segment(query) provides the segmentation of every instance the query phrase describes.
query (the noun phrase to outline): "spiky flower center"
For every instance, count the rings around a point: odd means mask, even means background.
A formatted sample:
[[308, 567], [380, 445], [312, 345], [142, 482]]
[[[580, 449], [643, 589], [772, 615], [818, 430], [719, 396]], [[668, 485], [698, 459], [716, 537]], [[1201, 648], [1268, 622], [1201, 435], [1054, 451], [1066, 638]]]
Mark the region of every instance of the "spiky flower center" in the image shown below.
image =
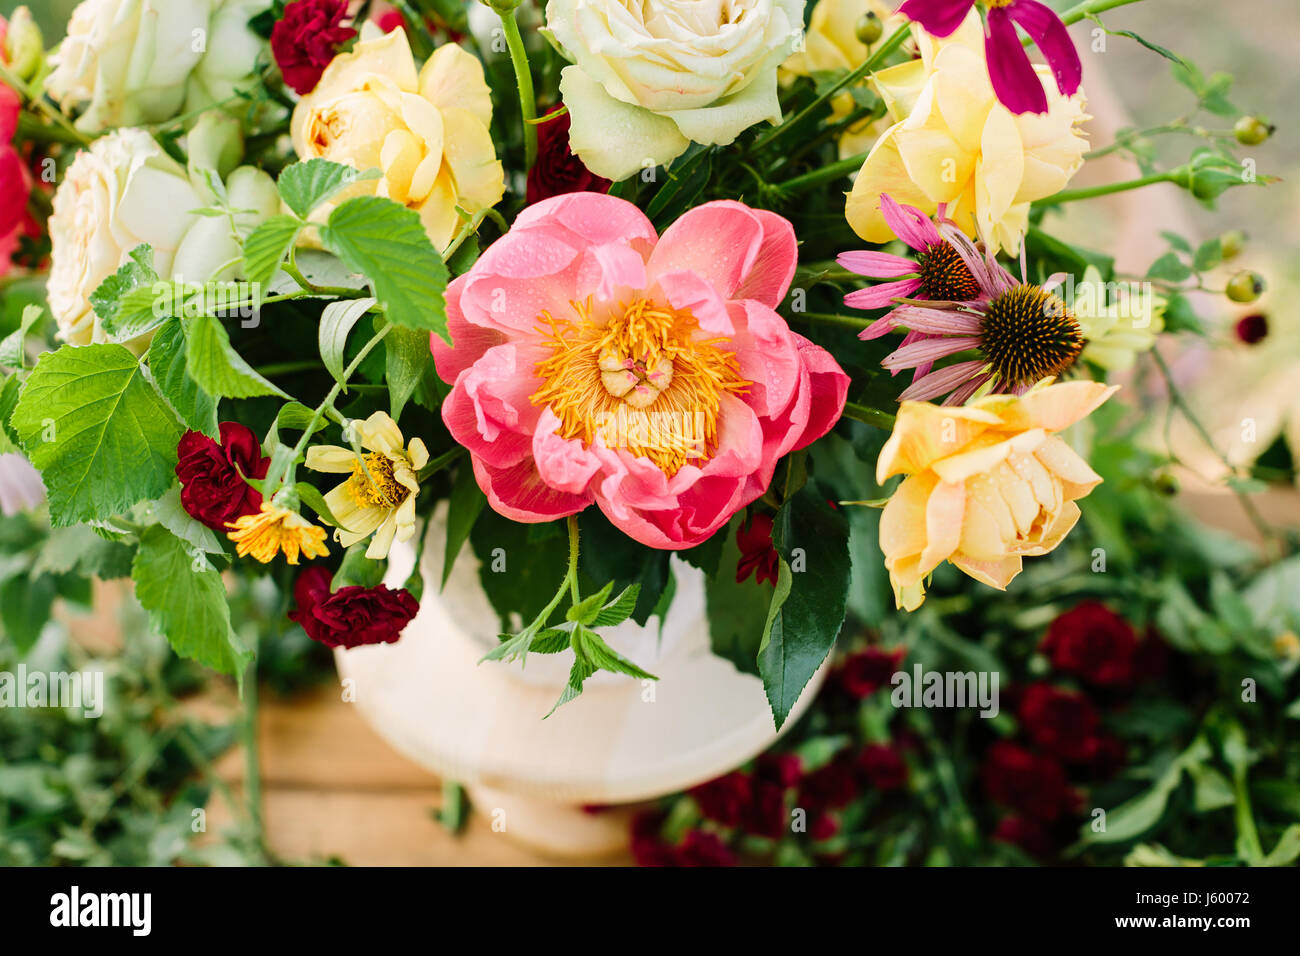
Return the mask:
[[1079, 325], [1062, 300], [1038, 286], [1020, 284], [995, 298], [988, 304], [981, 326], [982, 349], [998, 379], [1006, 385], [1019, 386], [1031, 385], [1046, 377], [1057, 375], [1072, 364], [1080, 354], [1084, 341]]
[[377, 452], [370, 452], [363, 460], [358, 458], [346, 483], [347, 493], [360, 508], [377, 507], [394, 508], [401, 504], [410, 494], [410, 490], [395, 479], [394, 464], [388, 456]]
[[915, 297], [936, 301], [951, 301], [958, 302], [972, 300], [979, 296], [981, 290], [976, 280], [959, 254], [948, 242], [942, 242], [930, 246], [924, 251], [917, 254], [919, 273], [922, 284]]
[[716, 451], [718, 414], [724, 394], [742, 392], [749, 383], [741, 379], [737, 360], [725, 337], [708, 337], [689, 310], [677, 310], [640, 298], [628, 303], [574, 302], [571, 316], [540, 315], [551, 355], [537, 364], [535, 371], [544, 384], [530, 399], [537, 406], [548, 406], [560, 421], [559, 436], [590, 446], [599, 434], [606, 447], [622, 447], [648, 459], [670, 476], [691, 460], [700, 465]]

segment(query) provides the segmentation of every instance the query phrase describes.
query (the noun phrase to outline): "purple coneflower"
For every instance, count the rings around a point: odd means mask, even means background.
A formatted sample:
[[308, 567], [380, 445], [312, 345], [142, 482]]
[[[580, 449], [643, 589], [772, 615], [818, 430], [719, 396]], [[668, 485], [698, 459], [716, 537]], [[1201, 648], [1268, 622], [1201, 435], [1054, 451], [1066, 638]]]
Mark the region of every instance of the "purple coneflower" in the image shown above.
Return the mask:
[[[1056, 277], [1045, 287], [1019, 282], [990, 256], [975, 246], [953, 223], [941, 221], [937, 226], [924, 220], [936, 237], [960, 260], [973, 287], [960, 287], [961, 300], [947, 294], [938, 299], [923, 282], [912, 293], [926, 287], [924, 295], [899, 295], [899, 284], [890, 283], [897, 308], [862, 332], [860, 338], [875, 338], [897, 327], [909, 330], [899, 347], [882, 361], [882, 366], [896, 374], [903, 369], [915, 369], [913, 383], [899, 395], [899, 400], [930, 400], [946, 395], [945, 404], [962, 404], [988, 383], [997, 391], [1020, 393], [1042, 379], [1060, 374], [1076, 360], [1085, 342], [1078, 324], [1062, 300], [1050, 291]], [[883, 260], [859, 258], [879, 254], [847, 253], [839, 258], [842, 264], [869, 263], [877, 269]], [[979, 356], [934, 370], [935, 361], [972, 350]], [[889, 216], [908, 210], [882, 195], [882, 210]], [[846, 303], [854, 306], [858, 291], [846, 297]], [[885, 294], [882, 285], [862, 292]], [[907, 216], [919, 227], [912, 210]], [[879, 297], [870, 300], [882, 306]]]
[[[985, 48], [991, 82], [1000, 102], [1014, 113], [1047, 113], [1048, 107], [1046, 95], [1017, 33], [1017, 24], [1034, 40], [1048, 62], [1061, 95], [1070, 96], [1079, 89], [1082, 71], [1080, 59], [1063, 22], [1055, 12], [1037, 0], [978, 0], [986, 10]], [[948, 37], [965, 21], [976, 0], [907, 0], [898, 9], [899, 13], [918, 23], [934, 37]]]

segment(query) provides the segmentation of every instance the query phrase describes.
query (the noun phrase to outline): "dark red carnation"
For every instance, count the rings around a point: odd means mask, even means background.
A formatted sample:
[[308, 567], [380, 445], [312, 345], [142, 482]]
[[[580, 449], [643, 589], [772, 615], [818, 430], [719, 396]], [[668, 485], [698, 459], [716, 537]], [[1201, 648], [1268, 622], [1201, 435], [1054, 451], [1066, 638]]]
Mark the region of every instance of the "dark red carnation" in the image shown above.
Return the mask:
[[872, 647], [848, 656], [841, 666], [837, 676], [840, 684], [849, 695], [861, 699], [890, 684], [894, 673], [898, 670], [905, 653], [903, 648], [888, 652]]
[[737, 770], [696, 787], [690, 791], [704, 817], [728, 827], [738, 827], [751, 808], [752, 794], [751, 778]]
[[661, 813], [654, 811], [638, 813], [632, 821], [630, 848], [634, 859], [638, 866], [655, 867], [666, 867], [676, 865], [676, 852], [660, 839], [660, 828], [664, 818]]
[[1090, 700], [1080, 693], [1063, 690], [1041, 681], [1026, 688], [1018, 708], [1018, 717], [1027, 736], [1039, 747], [1050, 754], [1070, 762], [1085, 762], [1096, 758], [1098, 745], [1097, 733], [1099, 722], [1098, 715]]
[[896, 750], [889, 745], [869, 744], [861, 751], [857, 759], [857, 769], [872, 786], [882, 791], [888, 791], [900, 788], [908, 781], [908, 767]]
[[993, 834], [995, 840], [1015, 845], [1033, 856], [1040, 858], [1050, 856], [1054, 849], [1051, 837], [1041, 823], [1015, 815], [1006, 817], [999, 822]]
[[824, 841], [833, 838], [839, 831], [839, 822], [833, 815], [826, 813], [819, 813], [814, 817], [809, 830], [809, 834], [814, 841]]
[[1077, 797], [1068, 785], [1064, 768], [1053, 758], [1037, 754], [1005, 739], [994, 744], [987, 753], [981, 772], [984, 787], [994, 801], [1037, 820], [1050, 822], [1076, 811]]
[[526, 201], [529, 205], [557, 195], [586, 191], [601, 193], [607, 192], [612, 182], [590, 172], [578, 157], [572, 153], [569, 142], [570, 115], [566, 112], [561, 115], [537, 124], [538, 146], [536, 162], [527, 175]]
[[357, 35], [356, 30], [340, 25], [347, 15], [348, 0], [296, 0], [285, 7], [283, 16], [273, 27], [270, 41], [273, 54], [287, 84], [299, 94], [307, 94], [315, 87], [339, 48]]
[[1130, 683], [1134, 675], [1134, 658], [1137, 648], [1137, 640], [1132, 625], [1097, 601], [1085, 601], [1057, 617], [1050, 626], [1041, 648], [1058, 670], [1078, 676], [1099, 686], [1118, 686]]
[[737, 531], [737, 542], [741, 555], [737, 565], [736, 578], [737, 583], [742, 582], [755, 572], [757, 582], [767, 581], [775, 587], [778, 579], [779, 557], [772, 541], [773, 519], [764, 513], [754, 513], [747, 522], [742, 522]]
[[210, 528], [224, 533], [239, 516], [258, 513], [262, 502], [262, 494], [244, 479], [263, 479], [266, 475], [271, 459], [262, 456], [260, 446], [253, 432], [238, 422], [222, 422], [219, 426], [220, 444], [200, 432], [187, 430], [178, 443], [178, 461], [175, 470], [181, 484], [181, 503], [187, 513]]
[[404, 628], [418, 611], [418, 601], [405, 589], [391, 590], [382, 584], [369, 588], [358, 586], [346, 586], [330, 594], [332, 574], [322, 566], [312, 566], [299, 575], [294, 588], [296, 609], [287, 616], [301, 625], [311, 638], [328, 646], [351, 648], [364, 645], [397, 642]]
[[1101, 734], [1093, 741], [1092, 752], [1089, 762], [1093, 776], [1104, 779], [1112, 776], [1125, 766], [1125, 746], [1119, 738], [1109, 734]]
[[1245, 316], [1236, 323], [1235, 331], [1238, 338], [1243, 344], [1254, 345], [1267, 337], [1269, 329], [1268, 321], [1265, 315], [1257, 313]]
[[840, 808], [850, 803], [860, 790], [855, 776], [852, 758], [839, 757], [804, 777], [800, 785], [799, 800], [803, 807], [813, 809]]
[[802, 762], [800, 757], [794, 754], [765, 753], [756, 760], [755, 779], [772, 783], [784, 789], [797, 785], [802, 775]]
[[710, 867], [735, 866], [737, 862], [735, 855], [716, 834], [700, 830], [691, 830], [686, 834], [681, 846], [677, 848], [676, 862], [679, 867]]
[[778, 840], [786, 833], [789, 825], [789, 818], [786, 805], [786, 796], [787, 788], [781, 784], [768, 781], [755, 781], [752, 803], [747, 809], [742, 826], [746, 833]]

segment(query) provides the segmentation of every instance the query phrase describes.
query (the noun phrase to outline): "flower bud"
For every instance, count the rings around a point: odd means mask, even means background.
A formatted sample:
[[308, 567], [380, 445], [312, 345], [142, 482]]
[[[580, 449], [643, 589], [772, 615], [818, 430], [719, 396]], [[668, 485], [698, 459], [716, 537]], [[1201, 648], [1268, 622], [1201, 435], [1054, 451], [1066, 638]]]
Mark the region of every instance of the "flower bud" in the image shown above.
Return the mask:
[[1267, 317], [1261, 313], [1255, 313], [1240, 318], [1235, 326], [1235, 333], [1239, 341], [1247, 345], [1255, 345], [1267, 337], [1269, 329]]
[[861, 43], [869, 47], [876, 43], [881, 37], [883, 33], [883, 25], [879, 17], [873, 12], [868, 11], [858, 20], [856, 26], [856, 36]]
[[1224, 261], [1235, 258], [1240, 252], [1247, 238], [1244, 232], [1240, 230], [1231, 230], [1221, 235], [1220, 240], [1221, 255]]
[[1177, 495], [1180, 489], [1179, 481], [1175, 475], [1169, 472], [1161, 472], [1154, 477], [1153, 482], [1154, 489], [1160, 494], [1167, 497], [1173, 497]]
[[26, 6], [21, 6], [14, 11], [9, 21], [3, 44], [3, 58], [9, 65], [13, 73], [20, 79], [25, 81], [31, 79], [38, 71], [44, 59], [44, 46], [42, 34]]
[[1234, 275], [1228, 284], [1225, 291], [1230, 300], [1240, 303], [1251, 303], [1258, 299], [1267, 287], [1264, 279], [1256, 273], [1249, 270], [1243, 270]]
[[1241, 145], [1254, 146], [1259, 145], [1266, 141], [1277, 128], [1268, 122], [1265, 118], [1253, 116], [1243, 116], [1236, 123], [1234, 129], [1236, 139]]

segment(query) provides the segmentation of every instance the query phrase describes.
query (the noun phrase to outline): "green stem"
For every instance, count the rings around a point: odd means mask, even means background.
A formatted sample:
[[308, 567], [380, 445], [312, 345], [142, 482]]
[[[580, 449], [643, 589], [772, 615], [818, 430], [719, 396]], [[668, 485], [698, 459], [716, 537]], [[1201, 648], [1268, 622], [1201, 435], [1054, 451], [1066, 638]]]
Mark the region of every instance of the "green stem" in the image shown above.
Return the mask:
[[808, 188], [843, 178], [860, 169], [868, 154], [864, 153], [834, 162], [808, 173], [776, 184], [776, 188], [787, 193], [796, 193]]
[[428, 477], [455, 461], [464, 455], [467, 450], [462, 447], [458, 446], [430, 461], [417, 473], [417, 481], [422, 482]]
[[895, 423], [895, 415], [856, 403], [846, 402], [842, 413], [843, 417], [848, 418], [891, 432]]
[[1068, 26], [1085, 18], [1111, 9], [1141, 1], [1139, 0], [1086, 0], [1065, 11], [1060, 15], [1063, 23]]
[[824, 92], [794, 117], [769, 131], [754, 142], [750, 151], [760, 150], [770, 144], [800, 123], [843, 89], [858, 82], [872, 72], [893, 52], [903, 43], [910, 34], [910, 25], [902, 25], [886, 40], [856, 69], [848, 73], [832, 87]]
[[311, 282], [300, 270], [296, 263], [295, 249], [291, 249], [288, 258], [280, 265], [284, 270], [304, 291], [313, 295], [347, 298], [358, 298], [360, 290], [347, 287], [331, 286], [319, 286]]
[[796, 312], [791, 315], [792, 321], [804, 321], [819, 324], [831, 325], [861, 331], [871, 324], [868, 320], [858, 319], [854, 317], [822, 313]]
[[538, 137], [536, 126], [536, 103], [532, 76], [526, 50], [516, 19], [515, 10], [509, 12], [498, 10], [516, 77], [522, 114], [526, 161], [525, 172], [530, 171], [536, 161]]
[[577, 570], [579, 551], [579, 532], [578, 519], [576, 515], [571, 515], [566, 519], [569, 543], [569, 559], [566, 580], [569, 586], [572, 603], [576, 605], [579, 601]]
[[1039, 201], [1039, 205], [1050, 206], [1080, 200], [1089, 199], [1141, 188], [1158, 183], [1175, 181], [1174, 175], [1168, 172], [1149, 175], [1133, 180], [1063, 191]]

